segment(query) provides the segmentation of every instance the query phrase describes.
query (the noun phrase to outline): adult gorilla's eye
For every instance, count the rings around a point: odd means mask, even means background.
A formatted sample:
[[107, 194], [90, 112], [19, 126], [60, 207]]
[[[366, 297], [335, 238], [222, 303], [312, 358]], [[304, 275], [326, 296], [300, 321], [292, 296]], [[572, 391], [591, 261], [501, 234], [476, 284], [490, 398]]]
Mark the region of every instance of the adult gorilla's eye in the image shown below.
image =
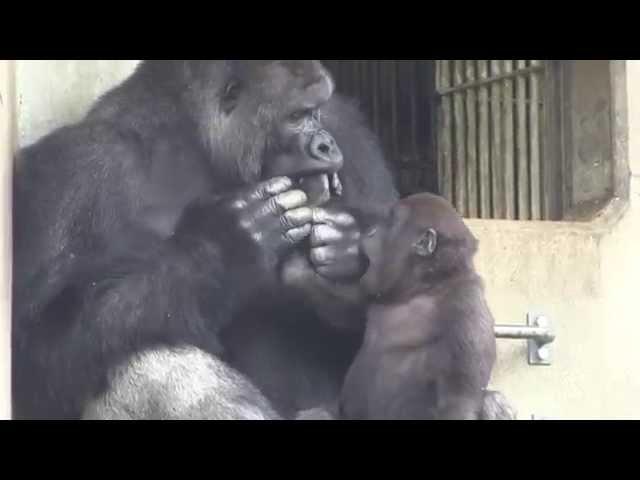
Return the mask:
[[307, 117], [309, 117], [313, 115], [313, 110], [309, 109], [302, 109], [304, 110], [299, 110], [292, 113], [289, 117], [289, 121], [293, 123], [296, 123]]

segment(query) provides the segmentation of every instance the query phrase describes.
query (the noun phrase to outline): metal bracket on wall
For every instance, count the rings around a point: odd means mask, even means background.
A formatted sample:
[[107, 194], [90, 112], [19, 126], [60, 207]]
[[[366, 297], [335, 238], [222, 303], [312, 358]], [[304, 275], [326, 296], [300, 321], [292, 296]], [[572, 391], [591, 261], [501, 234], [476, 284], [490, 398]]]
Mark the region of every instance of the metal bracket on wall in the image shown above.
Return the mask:
[[554, 341], [555, 337], [550, 320], [546, 316], [530, 312], [527, 315], [527, 322], [526, 326], [514, 325], [496, 325], [494, 328], [496, 338], [503, 339], [512, 339], [527, 340], [528, 348], [528, 364], [534, 366], [551, 365], [551, 345]]

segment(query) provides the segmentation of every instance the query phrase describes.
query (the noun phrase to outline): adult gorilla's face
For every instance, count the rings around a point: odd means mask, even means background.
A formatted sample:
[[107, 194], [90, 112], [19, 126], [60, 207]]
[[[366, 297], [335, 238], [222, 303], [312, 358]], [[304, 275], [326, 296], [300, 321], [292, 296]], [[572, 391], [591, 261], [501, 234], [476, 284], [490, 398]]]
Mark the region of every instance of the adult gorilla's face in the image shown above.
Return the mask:
[[280, 176], [288, 176], [299, 182], [300, 186], [307, 193], [310, 205], [319, 205], [329, 200], [332, 194], [340, 195], [342, 189], [338, 174], [343, 165], [343, 157], [339, 147], [331, 134], [322, 127], [320, 108], [329, 97], [332, 90], [332, 83], [326, 78], [315, 86], [317, 94], [311, 90], [306, 92], [301, 102], [294, 102], [284, 111], [281, 119], [277, 122], [273, 137], [276, 141], [273, 147], [267, 153], [263, 172], [267, 177]]
[[[340, 194], [342, 188], [337, 173], [343, 166], [343, 156], [332, 135], [322, 127], [321, 108], [333, 95], [334, 84], [328, 72], [317, 60], [230, 60], [197, 65], [191, 71], [200, 70], [200, 94], [191, 100], [200, 111], [200, 124], [205, 136], [205, 141], [213, 151], [212, 156], [223, 161], [231, 173], [248, 183], [279, 176], [287, 176], [300, 183], [300, 187], [308, 194], [310, 205], [318, 205], [327, 201], [333, 193]], [[217, 92], [213, 99], [209, 93], [202, 93], [202, 89]]]
[[276, 68], [271, 72], [273, 82], [284, 87], [276, 92], [276, 96], [281, 103], [273, 120], [270, 141], [266, 152], [263, 170], [264, 178], [279, 176], [288, 176], [293, 178], [307, 194], [311, 205], [319, 205], [329, 200], [332, 193], [340, 195], [341, 185], [337, 174], [343, 165], [343, 157], [339, 147], [331, 134], [322, 127], [321, 107], [328, 102], [333, 93], [334, 85], [329, 74], [318, 61], [290, 61], [278, 63]]

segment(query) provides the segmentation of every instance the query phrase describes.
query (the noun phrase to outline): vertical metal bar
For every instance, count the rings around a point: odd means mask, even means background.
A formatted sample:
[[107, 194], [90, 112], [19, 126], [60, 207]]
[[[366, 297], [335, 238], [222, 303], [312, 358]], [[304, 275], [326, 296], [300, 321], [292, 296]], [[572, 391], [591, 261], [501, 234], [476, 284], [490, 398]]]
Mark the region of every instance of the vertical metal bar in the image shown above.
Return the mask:
[[[440, 100], [440, 111], [439, 132], [440, 136], [439, 147], [439, 166], [440, 194], [449, 201], [453, 203], [452, 174], [452, 107], [450, 96], [444, 95]], [[450, 87], [450, 60], [439, 60], [439, 68], [438, 89]]]
[[14, 126], [15, 119], [14, 102], [14, 71], [15, 65], [13, 60], [0, 60], [0, 419], [7, 420], [11, 418], [11, 301], [12, 261], [12, 188], [13, 154], [15, 133]]
[[[527, 78], [521, 76], [517, 81], [517, 121], [516, 125], [517, 135], [517, 144], [516, 148], [517, 164], [518, 192], [518, 219], [523, 220], [528, 220], [531, 218], [530, 195], [530, 187], [528, 154], [527, 141], [528, 136], [527, 119]], [[517, 69], [526, 68], [526, 60], [517, 60]]]
[[[477, 111], [476, 105], [477, 101], [477, 94], [476, 89], [468, 89], [466, 100], [467, 122], [467, 176], [468, 198], [468, 216], [472, 218], [476, 218], [480, 217], [479, 188], [478, 162], [477, 153], [477, 123], [476, 119]], [[475, 60], [465, 60], [466, 82], [472, 82], [476, 80]]]
[[344, 61], [341, 60], [331, 61], [332, 68], [333, 66], [334, 79], [336, 83], [336, 87], [339, 92], [342, 93], [344, 92], [344, 77], [342, 73]]
[[[506, 214], [505, 210], [504, 177], [504, 161], [502, 120], [501, 116], [502, 86], [502, 82], [497, 82], [491, 85], [492, 98], [491, 103], [492, 126], [491, 147], [491, 155], [493, 210], [493, 216], [497, 219], [504, 219]], [[491, 74], [495, 76], [501, 74], [501, 65], [502, 61], [496, 60], [491, 60]]]
[[380, 127], [379, 123], [380, 113], [379, 97], [380, 93], [379, 82], [379, 75], [380, 61], [376, 60], [371, 62], [372, 83], [373, 99], [373, 122], [374, 130], [377, 136], [380, 137]]
[[[540, 152], [540, 111], [539, 107], [540, 97], [540, 80], [538, 72], [531, 72], [530, 111], [530, 158], [531, 198], [532, 220], [539, 220], [543, 219], [542, 210], [541, 183]], [[540, 60], [531, 60], [531, 66], [536, 66], [540, 65]]]
[[[455, 196], [455, 205], [460, 215], [467, 216], [467, 176], [466, 153], [466, 130], [464, 93], [457, 91], [454, 95], [454, 129], [455, 155], [454, 174]], [[464, 83], [464, 60], [453, 60], [454, 79], [453, 85], [460, 85]]]
[[544, 81], [540, 99], [541, 109], [541, 157], [540, 161], [542, 189], [542, 215], [545, 220], [558, 220], [562, 219], [565, 171], [563, 167], [563, 159], [566, 158], [562, 154], [563, 127], [562, 114], [564, 99], [562, 92], [564, 75], [558, 61], [544, 60]]
[[[489, 117], [489, 86], [481, 86], [479, 89], [479, 142], [479, 159], [480, 195], [481, 207], [480, 212], [481, 218], [492, 218], [492, 212], [491, 175], [490, 150]], [[480, 80], [486, 80], [489, 76], [487, 60], [479, 60], [477, 63], [478, 76]]]
[[[503, 152], [504, 164], [504, 173], [505, 213], [506, 218], [512, 220], [516, 219], [516, 195], [514, 147], [513, 88], [513, 79], [506, 79], [504, 83], [503, 109], [502, 110], [504, 134], [504, 148]], [[512, 60], [505, 60], [503, 63], [503, 73], [510, 73], [514, 70]]]
[[411, 126], [410, 143], [410, 149], [409, 147], [411, 162], [419, 162], [421, 158], [418, 139], [419, 132], [418, 121], [418, 109], [419, 107], [423, 108], [422, 99], [419, 93], [418, 84], [420, 80], [418, 77], [418, 71], [416, 61], [407, 61], [407, 75], [409, 91], [409, 97], [408, 101], [410, 112], [410, 122]]
[[391, 100], [391, 127], [392, 143], [391, 149], [393, 157], [392, 161], [397, 165], [400, 160], [399, 156], [398, 139], [399, 134], [398, 115], [398, 97], [397, 74], [397, 61], [393, 60], [389, 60], [389, 76]]

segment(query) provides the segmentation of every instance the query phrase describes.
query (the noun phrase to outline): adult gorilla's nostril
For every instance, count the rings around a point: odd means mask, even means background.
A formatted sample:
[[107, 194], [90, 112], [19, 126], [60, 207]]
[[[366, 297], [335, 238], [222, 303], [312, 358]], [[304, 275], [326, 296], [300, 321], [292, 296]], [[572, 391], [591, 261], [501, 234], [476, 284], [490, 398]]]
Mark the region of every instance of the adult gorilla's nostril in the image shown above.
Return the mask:
[[325, 143], [321, 144], [316, 148], [323, 154], [326, 155], [328, 155], [331, 149], [330, 146]]
[[335, 172], [341, 169], [343, 164], [343, 158], [340, 150], [332, 136], [327, 132], [321, 130], [313, 135], [313, 136], [308, 147], [308, 153], [311, 158], [321, 163], [321, 168], [328, 172]]

